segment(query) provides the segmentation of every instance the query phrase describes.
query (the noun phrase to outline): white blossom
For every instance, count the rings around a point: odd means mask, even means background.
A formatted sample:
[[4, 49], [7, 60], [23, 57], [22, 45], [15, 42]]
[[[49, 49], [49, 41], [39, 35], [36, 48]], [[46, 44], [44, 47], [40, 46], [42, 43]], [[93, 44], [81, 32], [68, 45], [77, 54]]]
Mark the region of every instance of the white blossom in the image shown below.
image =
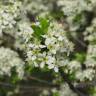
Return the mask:
[[[37, 38], [33, 36], [34, 33], [34, 31], [32, 35], [31, 33], [31, 36], [26, 37], [28, 35], [24, 34], [22, 35], [26, 36], [24, 38], [27, 40], [29, 40], [25, 43], [26, 47], [25, 47], [27, 54], [27, 59], [26, 59], [29, 64], [35, 67], [45, 68], [46, 65], [48, 69], [52, 69], [56, 72], [58, 72], [59, 67], [61, 66], [65, 66], [65, 63], [68, 63], [65, 61], [68, 61], [68, 59], [66, 59], [68, 54], [73, 50], [73, 44], [67, 39], [66, 34], [66, 33], [63, 28], [61, 24], [59, 24], [56, 22], [52, 22], [50, 25], [49, 29], [48, 27], [48, 32], [45, 34], [41, 36], [44, 40], [44, 42], [43, 40], [44, 44], [41, 44], [41, 43]], [[61, 60], [61, 58], [63, 55], [64, 57]], [[24, 32], [22, 31], [21, 31], [22, 33], [21, 34]], [[34, 25], [37, 26], [39, 25]], [[30, 40], [31, 38], [31, 42]]]
[[[16, 70], [18, 77], [22, 79], [24, 75], [24, 63], [19, 57], [17, 53], [8, 48], [5, 48], [1, 47], [0, 50], [0, 75], [6, 75], [11, 76], [11, 72], [12, 68], [16, 67]], [[14, 71], [15, 71], [15, 70], [14, 69]]]

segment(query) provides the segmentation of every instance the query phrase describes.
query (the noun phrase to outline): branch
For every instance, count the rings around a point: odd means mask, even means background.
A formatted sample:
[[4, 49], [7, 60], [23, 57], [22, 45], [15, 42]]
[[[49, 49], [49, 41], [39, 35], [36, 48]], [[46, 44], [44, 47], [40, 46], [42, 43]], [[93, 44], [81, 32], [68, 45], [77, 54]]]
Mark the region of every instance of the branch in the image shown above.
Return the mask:
[[15, 88], [17, 86], [21, 89], [31, 89], [38, 88], [43, 89], [47, 88], [45, 89], [55, 88], [59, 88], [59, 84], [53, 84], [44, 80], [42, 80], [38, 78], [30, 76], [29, 78], [28, 76], [29, 79], [34, 80], [38, 82], [42, 85], [44, 86], [36, 85], [27, 85], [21, 84], [15, 85], [10, 83], [4, 82], [0, 82], [0, 86], [8, 87], [11, 88]]
[[27, 77], [32, 80], [34, 80], [42, 84], [46, 84], [46, 85], [58, 88], [61, 86], [58, 84], [54, 84], [45, 80], [40, 79], [32, 76]]

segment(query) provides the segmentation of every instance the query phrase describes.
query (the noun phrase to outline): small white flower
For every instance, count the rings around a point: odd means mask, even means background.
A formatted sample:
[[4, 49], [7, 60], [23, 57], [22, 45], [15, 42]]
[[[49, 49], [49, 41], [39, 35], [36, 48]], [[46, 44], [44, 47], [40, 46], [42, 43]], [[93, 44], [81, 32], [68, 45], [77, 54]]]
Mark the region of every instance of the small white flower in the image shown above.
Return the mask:
[[36, 56], [32, 56], [32, 59], [33, 61], [36, 60]]
[[64, 39], [62, 36], [59, 36], [58, 40], [61, 41]]
[[48, 37], [45, 41], [45, 43], [47, 46], [52, 43], [52, 40], [49, 38]]
[[41, 62], [40, 64], [40, 68], [44, 68], [45, 64], [45, 62]]
[[59, 71], [58, 67], [54, 67], [54, 71], [57, 72]]
[[40, 22], [36, 22], [35, 25], [38, 26], [40, 25]]

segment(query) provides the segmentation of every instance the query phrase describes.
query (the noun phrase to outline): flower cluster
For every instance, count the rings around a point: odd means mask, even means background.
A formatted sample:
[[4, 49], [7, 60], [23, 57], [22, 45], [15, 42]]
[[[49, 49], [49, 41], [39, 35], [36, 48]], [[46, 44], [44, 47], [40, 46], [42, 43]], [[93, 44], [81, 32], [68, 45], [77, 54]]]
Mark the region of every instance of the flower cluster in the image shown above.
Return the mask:
[[95, 45], [91, 45], [91, 43], [88, 47], [87, 57], [85, 63], [87, 67], [94, 67], [92, 68], [96, 67], [96, 43]]
[[11, 76], [11, 74], [12, 68], [16, 68], [16, 73], [17, 73], [19, 78], [23, 78], [24, 74], [24, 63], [20, 58], [17, 53], [8, 48], [1, 47], [0, 50], [0, 75], [6, 75]]
[[[81, 81], [79, 82], [87, 80], [90, 81], [95, 77], [95, 70], [94, 70], [91, 68], [86, 67], [88, 68], [86, 70], [82, 70], [82, 66], [81, 62], [80, 62], [76, 60], [71, 60], [73, 61], [68, 62], [68, 64], [66, 64], [64, 71], [66, 73], [74, 76], [75, 79]], [[95, 64], [93, 62], [89, 64], [92, 66], [92, 64]], [[87, 64], [85, 65], [88, 66]], [[85, 61], [87, 62], [87, 60]], [[90, 61], [90, 60], [89, 59], [89, 61]]]
[[64, 69], [65, 73], [70, 73], [71, 74], [75, 72], [75, 73], [81, 70], [81, 65], [79, 61], [74, 60], [70, 61], [67, 65], [66, 63], [66, 68], [65, 71]]
[[[58, 3], [59, 6], [62, 6], [62, 11], [65, 13], [63, 14], [70, 16], [68, 15], [75, 15], [81, 12], [81, 11], [86, 9], [87, 5], [85, 2], [85, 0], [59, 0]], [[74, 14], [74, 13], [75, 13], [76, 14]]]
[[96, 18], [94, 18], [92, 22], [91, 26], [87, 27], [86, 31], [84, 32], [85, 40], [88, 40], [90, 42], [94, 42], [95, 44], [96, 36], [96, 31], [95, 33], [96, 29]]
[[87, 68], [87, 69], [83, 71], [81, 70], [76, 72], [76, 79], [82, 81], [80, 82], [87, 80], [88, 81], [92, 81], [94, 79], [95, 75], [95, 71], [93, 69], [89, 68]]
[[87, 21], [86, 20], [87, 13], [85, 12], [92, 12], [96, 6], [96, 1], [94, 0], [58, 0], [57, 3], [58, 7], [61, 7], [61, 10], [67, 18], [66, 19], [67, 22], [71, 31], [75, 31], [79, 29], [80, 27], [81, 26], [85, 24], [86, 24]]
[[[43, 26], [40, 23], [42, 22], [37, 22], [34, 24], [35, 30], [34, 29], [29, 32], [30, 31], [27, 31], [27, 35], [25, 34], [26, 32], [21, 31], [21, 33], [24, 38], [24, 35], [26, 40], [25, 45], [25, 46], [27, 54], [27, 59], [26, 59], [29, 63], [30, 64], [33, 66], [42, 68], [46, 68], [46, 65], [48, 69], [54, 69], [56, 73], [57, 71], [58, 73], [58, 68], [62, 66], [65, 66], [66, 62], [67, 64], [68, 58], [67, 58], [71, 50], [72, 52], [73, 48], [73, 44], [67, 39], [66, 32], [64, 30], [62, 25], [57, 23], [57, 22], [53, 21], [55, 22], [51, 22], [49, 26], [47, 31], [45, 30], [38, 30]], [[41, 33], [44, 31], [46, 31], [46, 33]], [[49, 23], [49, 21], [46, 22]], [[25, 36], [29, 35], [28, 36], [28, 37]], [[25, 29], [24, 31], [26, 31]], [[36, 31], [37, 30], [39, 31]]]
[[[89, 43], [87, 51], [87, 54], [85, 62], [86, 67], [91, 69], [94, 73], [94, 74], [96, 74], [96, 69], [95, 71], [96, 63], [96, 18], [94, 18], [92, 22], [91, 26], [87, 27], [85, 33], [84, 31], [85, 41], [86, 39]], [[92, 77], [93, 75], [93, 74], [90, 74]], [[94, 75], [94, 78], [96, 76]], [[89, 72], [88, 71], [88, 73], [89, 73]]]
[[[34, 15], [35, 13], [35, 15], [38, 14], [39, 14], [39, 15], [43, 13], [44, 14], [48, 13], [48, 12], [52, 11], [53, 7], [53, 2], [56, 0], [26, 0], [28, 1], [24, 0], [24, 5], [26, 6], [25, 11], [26, 10], [32, 14]], [[39, 8], [38, 6], [39, 4]], [[26, 5], [26, 4], [27, 4], [28, 5]]]
[[61, 6], [62, 7], [62, 11], [63, 11], [65, 15], [70, 16], [72, 16], [73, 14], [73, 16], [77, 14], [80, 14], [82, 11], [89, 10], [89, 11], [92, 10], [96, 3], [96, 1], [94, 0], [58, 0], [58, 3], [57, 1], [58, 6]]
[[16, 25], [16, 20], [15, 19], [19, 16], [17, 15], [21, 12], [20, 11], [21, 2], [13, 2], [9, 1], [6, 6], [6, 2], [5, 2], [1, 0], [0, 3], [0, 34], [2, 34], [2, 31], [5, 29], [12, 29], [10, 28], [14, 27], [15, 23]]

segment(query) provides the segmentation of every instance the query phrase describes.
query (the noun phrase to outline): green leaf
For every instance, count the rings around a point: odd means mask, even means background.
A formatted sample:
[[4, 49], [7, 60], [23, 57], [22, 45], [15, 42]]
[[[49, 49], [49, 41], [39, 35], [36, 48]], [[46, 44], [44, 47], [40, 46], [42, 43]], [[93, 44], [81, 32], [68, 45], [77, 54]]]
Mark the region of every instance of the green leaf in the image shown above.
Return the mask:
[[39, 18], [39, 23], [40, 21], [41, 28], [44, 33], [46, 33], [48, 30], [49, 25], [50, 25], [48, 20], [44, 18]]
[[43, 33], [40, 27], [38, 26], [32, 25], [33, 31], [34, 29], [34, 34], [33, 35], [38, 39], [42, 38], [41, 37], [41, 35], [43, 35]]
[[77, 53], [75, 54], [76, 60], [77, 60], [81, 62], [82, 64], [84, 62], [86, 55], [85, 53]]
[[41, 25], [34, 25], [36, 24], [32, 25], [33, 31], [34, 29], [34, 34], [33, 34], [37, 39], [41, 40], [42, 39], [42, 35], [46, 34], [48, 30], [50, 24], [48, 20], [44, 18], [39, 18], [38, 20], [40, 24]]

